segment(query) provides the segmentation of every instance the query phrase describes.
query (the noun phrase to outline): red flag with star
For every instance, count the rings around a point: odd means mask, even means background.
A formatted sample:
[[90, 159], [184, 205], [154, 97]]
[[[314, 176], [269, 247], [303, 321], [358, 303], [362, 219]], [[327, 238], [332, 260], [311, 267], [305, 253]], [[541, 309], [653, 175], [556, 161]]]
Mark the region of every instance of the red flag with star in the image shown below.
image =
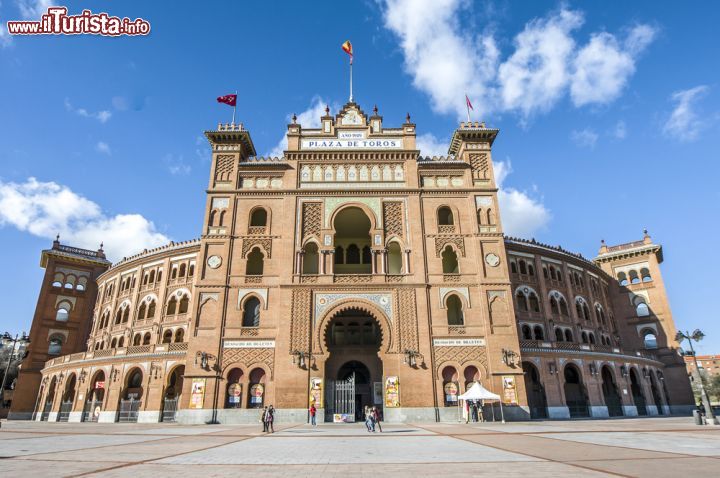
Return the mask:
[[218, 97], [217, 98], [217, 102], [227, 104], [227, 105], [235, 107], [236, 105], [237, 95], [235, 94], [228, 94], [230, 95], [226, 95]]

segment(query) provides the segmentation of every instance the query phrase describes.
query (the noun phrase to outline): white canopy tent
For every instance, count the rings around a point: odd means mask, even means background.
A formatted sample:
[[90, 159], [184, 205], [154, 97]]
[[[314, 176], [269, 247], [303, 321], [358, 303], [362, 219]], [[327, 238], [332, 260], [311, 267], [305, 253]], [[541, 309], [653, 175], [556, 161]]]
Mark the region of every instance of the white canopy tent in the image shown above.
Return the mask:
[[502, 420], [502, 423], [505, 423], [501, 397], [498, 395], [491, 392], [483, 387], [479, 382], [475, 382], [464, 394], [458, 396], [458, 407], [461, 401], [466, 402], [462, 404], [464, 414], [466, 413], [467, 407], [466, 403], [470, 400], [479, 400], [498, 401], [500, 404], [500, 408]]

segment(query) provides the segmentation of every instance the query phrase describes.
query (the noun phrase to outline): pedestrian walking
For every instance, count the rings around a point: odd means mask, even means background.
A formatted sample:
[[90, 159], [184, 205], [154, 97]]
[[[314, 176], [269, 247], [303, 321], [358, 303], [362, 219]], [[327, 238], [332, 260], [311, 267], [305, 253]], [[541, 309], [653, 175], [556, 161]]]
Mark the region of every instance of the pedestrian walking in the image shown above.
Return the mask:
[[380, 423], [381, 421], [381, 413], [379, 408], [375, 406], [372, 407], [373, 412], [374, 422], [377, 426], [380, 432], [382, 433], [382, 428]]
[[260, 416], [260, 420], [263, 425], [263, 432], [267, 432], [268, 431], [268, 427], [266, 419], [267, 413], [267, 407], [263, 407], [265, 408], [261, 410]]
[[314, 404], [314, 403], [310, 405], [309, 412], [311, 424], [313, 427], [317, 426], [316, 423], [316, 416], [317, 410]]
[[368, 432], [372, 432], [373, 431], [372, 418], [369, 407], [365, 407], [364, 409], [364, 413], [363, 415], [365, 420], [365, 424]]
[[265, 421], [267, 425], [267, 431], [271, 433], [274, 433], [274, 416], [275, 410], [273, 406], [274, 405], [270, 405], [268, 409], [265, 417]]

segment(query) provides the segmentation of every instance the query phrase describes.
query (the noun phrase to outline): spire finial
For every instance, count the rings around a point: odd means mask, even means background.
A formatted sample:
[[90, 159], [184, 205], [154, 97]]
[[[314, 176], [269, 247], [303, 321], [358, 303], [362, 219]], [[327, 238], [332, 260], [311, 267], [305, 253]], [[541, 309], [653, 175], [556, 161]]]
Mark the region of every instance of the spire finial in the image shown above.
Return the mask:
[[328, 105], [326, 105], [325, 110], [326, 115], [329, 115], [330, 109]]
[[59, 241], [60, 235], [59, 236], [59, 232], [56, 236], [56, 241], [60, 242]]
[[373, 111], [376, 116], [378, 112], [378, 108], [377, 105], [374, 105]]
[[292, 117], [292, 120], [293, 124], [296, 124], [297, 118], [296, 114], [294, 113]]
[[605, 240], [603, 239], [601, 239], [601, 244], [605, 245]]
[[409, 111], [406, 115], [406, 123], [410, 123], [410, 121], [411, 117]]

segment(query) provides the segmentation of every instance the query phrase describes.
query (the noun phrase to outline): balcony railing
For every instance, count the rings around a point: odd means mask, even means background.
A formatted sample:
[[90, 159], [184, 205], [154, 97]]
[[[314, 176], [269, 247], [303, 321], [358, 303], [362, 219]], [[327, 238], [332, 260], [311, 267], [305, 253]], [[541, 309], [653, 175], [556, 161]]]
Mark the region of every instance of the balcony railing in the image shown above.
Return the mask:
[[50, 360], [46, 362], [45, 366], [48, 367], [59, 364], [95, 358], [103, 358], [116, 356], [123, 357], [127, 355], [155, 353], [155, 354], [170, 353], [176, 353], [188, 350], [188, 342], [181, 343], [159, 344], [155, 344], [132, 346], [84, 352], [58, 357]]
[[555, 342], [539, 340], [526, 340], [520, 340], [520, 349], [538, 349], [550, 351], [565, 351], [588, 352], [602, 353], [606, 354], [615, 355], [634, 356], [657, 361], [657, 355], [644, 351], [625, 351], [617, 347], [597, 344], [591, 344], [568, 342]]

